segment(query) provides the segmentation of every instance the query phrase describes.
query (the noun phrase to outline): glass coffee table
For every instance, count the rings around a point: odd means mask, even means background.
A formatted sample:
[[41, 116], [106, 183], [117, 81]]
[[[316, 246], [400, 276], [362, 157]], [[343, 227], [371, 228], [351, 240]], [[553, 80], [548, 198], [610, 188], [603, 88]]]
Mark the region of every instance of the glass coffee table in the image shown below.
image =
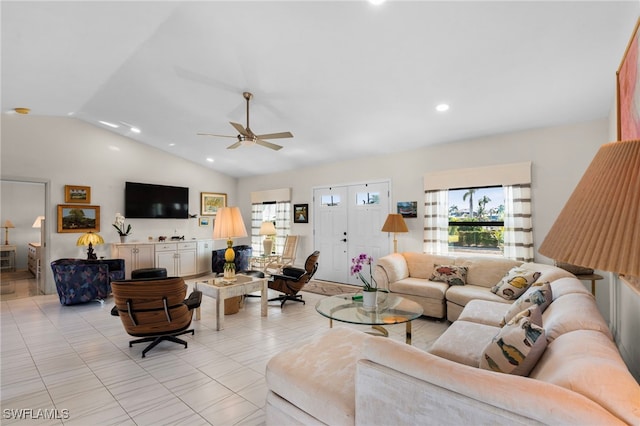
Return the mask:
[[383, 326], [393, 324], [406, 323], [406, 343], [411, 345], [411, 322], [423, 314], [423, 309], [418, 303], [390, 293], [378, 292], [378, 305], [374, 308], [363, 308], [361, 294], [343, 294], [324, 298], [316, 304], [316, 311], [330, 320], [330, 327], [333, 327], [333, 320], [355, 324], [370, 325], [383, 336], [388, 337], [388, 332]]

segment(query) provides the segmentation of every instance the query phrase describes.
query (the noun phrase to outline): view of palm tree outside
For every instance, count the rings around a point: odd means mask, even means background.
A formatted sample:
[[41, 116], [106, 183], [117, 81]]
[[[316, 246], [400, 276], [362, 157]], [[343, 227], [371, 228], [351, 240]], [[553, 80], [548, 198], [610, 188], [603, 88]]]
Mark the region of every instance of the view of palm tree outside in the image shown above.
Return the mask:
[[497, 187], [471, 188], [449, 190], [449, 248], [450, 252], [481, 253], [502, 255], [504, 242], [504, 217], [505, 207], [503, 186]]

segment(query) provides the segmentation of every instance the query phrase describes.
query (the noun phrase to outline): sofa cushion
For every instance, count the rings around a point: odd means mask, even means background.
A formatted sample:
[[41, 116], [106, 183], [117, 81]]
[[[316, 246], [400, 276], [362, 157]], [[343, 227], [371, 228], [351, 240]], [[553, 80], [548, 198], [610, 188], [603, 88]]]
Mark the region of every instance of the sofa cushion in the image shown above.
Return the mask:
[[608, 327], [598, 309], [593, 296], [589, 293], [585, 294], [581, 293], [570, 293], [557, 298], [548, 307], [543, 314], [543, 324], [546, 330], [548, 340], [551, 341], [563, 334], [577, 330], [585, 329], [599, 331], [603, 333], [611, 339], [613, 338]]
[[483, 324], [464, 321], [456, 321], [433, 343], [428, 352], [443, 358], [462, 364], [478, 368], [480, 361], [480, 357], [484, 349], [499, 330], [499, 328]]
[[590, 295], [591, 293], [585, 286], [581, 281], [574, 277], [569, 278], [561, 278], [550, 282], [551, 288], [552, 288], [553, 300], [555, 300], [558, 298], [567, 294], [576, 293], [585, 294]]
[[524, 263], [520, 266], [524, 269], [532, 271], [537, 271], [541, 273], [541, 274], [537, 281], [542, 282], [552, 282], [558, 279], [563, 278], [575, 278], [574, 275], [565, 270], [552, 265], [537, 263]]
[[407, 295], [421, 296], [422, 297], [444, 301], [445, 295], [449, 286], [447, 283], [430, 281], [423, 279], [410, 277], [394, 282], [390, 283], [389, 288], [391, 292]]
[[542, 320], [539, 306], [534, 305], [519, 313], [507, 323], [484, 349], [480, 361], [480, 368], [500, 372], [524, 376], [528, 375], [535, 366], [545, 349], [547, 344], [545, 336], [545, 331], [541, 326]]
[[468, 267], [467, 280], [467, 284], [470, 284], [490, 288], [496, 284], [511, 268], [523, 264], [521, 262], [505, 258], [495, 257], [459, 257], [455, 259], [455, 265]]
[[345, 328], [335, 328], [328, 330], [306, 344], [299, 344], [294, 348], [279, 353], [268, 362], [266, 369], [266, 379], [269, 389], [300, 409], [326, 424], [353, 424], [355, 420], [355, 383], [356, 362], [360, 357], [361, 349], [365, 340], [373, 337], [356, 330]]
[[432, 281], [444, 282], [450, 285], [465, 285], [468, 268], [463, 266], [445, 265], [434, 265], [434, 269], [430, 279]]
[[410, 277], [417, 278], [429, 279], [433, 273], [434, 264], [452, 264], [455, 258], [447, 256], [409, 252], [402, 253], [406, 261], [408, 268]]
[[538, 282], [531, 285], [528, 290], [519, 297], [511, 306], [504, 315], [503, 319], [500, 322], [500, 326], [504, 326], [508, 322], [517, 314], [527, 308], [534, 305], [538, 305], [543, 313], [552, 301], [552, 291], [549, 282], [543, 283]]
[[491, 287], [491, 291], [507, 300], [513, 300], [518, 298], [521, 294], [525, 292], [530, 285], [537, 281], [541, 273], [537, 271], [531, 271], [525, 268], [519, 267], [513, 267], [495, 286]]
[[498, 327], [502, 327], [501, 323], [504, 318], [507, 311], [512, 305], [506, 303], [482, 300], [471, 300], [466, 305], [456, 320], [461, 321], [467, 321]]
[[528, 377], [554, 384], [581, 394], [594, 401], [628, 424], [640, 425], [640, 387], [626, 367], [613, 341], [606, 335], [600, 332], [592, 330], [577, 330], [559, 336], [549, 344], [545, 352]]
[[475, 299], [493, 301], [503, 303], [512, 303], [491, 292], [489, 288], [481, 286], [467, 284], [464, 286], [452, 286], [447, 289], [446, 296], [447, 300], [461, 306], [465, 306], [469, 302]]

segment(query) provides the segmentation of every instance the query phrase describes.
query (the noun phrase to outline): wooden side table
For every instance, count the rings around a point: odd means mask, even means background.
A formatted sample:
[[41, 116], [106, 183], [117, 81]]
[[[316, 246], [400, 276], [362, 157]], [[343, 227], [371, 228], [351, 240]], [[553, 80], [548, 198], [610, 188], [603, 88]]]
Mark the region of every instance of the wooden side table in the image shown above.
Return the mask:
[[15, 271], [16, 246], [12, 245], [0, 245], [0, 270], [5, 271], [11, 272]]
[[576, 276], [579, 280], [590, 281], [591, 281], [591, 291], [593, 296], [595, 297], [595, 282], [604, 279], [604, 277], [600, 275], [596, 274], [591, 274], [587, 275], [576, 275]]

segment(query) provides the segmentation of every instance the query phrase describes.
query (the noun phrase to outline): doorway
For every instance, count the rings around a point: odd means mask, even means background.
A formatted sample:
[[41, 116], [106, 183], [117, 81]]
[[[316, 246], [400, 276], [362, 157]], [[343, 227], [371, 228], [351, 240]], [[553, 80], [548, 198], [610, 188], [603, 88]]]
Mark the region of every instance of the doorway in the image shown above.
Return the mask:
[[342, 185], [314, 188], [314, 247], [321, 252], [321, 260], [315, 276], [318, 279], [355, 285], [363, 285], [357, 276], [351, 276], [350, 271], [351, 259], [362, 253], [372, 256], [376, 259], [391, 252], [389, 234], [380, 231], [390, 210], [389, 181], [382, 181], [358, 184]]

